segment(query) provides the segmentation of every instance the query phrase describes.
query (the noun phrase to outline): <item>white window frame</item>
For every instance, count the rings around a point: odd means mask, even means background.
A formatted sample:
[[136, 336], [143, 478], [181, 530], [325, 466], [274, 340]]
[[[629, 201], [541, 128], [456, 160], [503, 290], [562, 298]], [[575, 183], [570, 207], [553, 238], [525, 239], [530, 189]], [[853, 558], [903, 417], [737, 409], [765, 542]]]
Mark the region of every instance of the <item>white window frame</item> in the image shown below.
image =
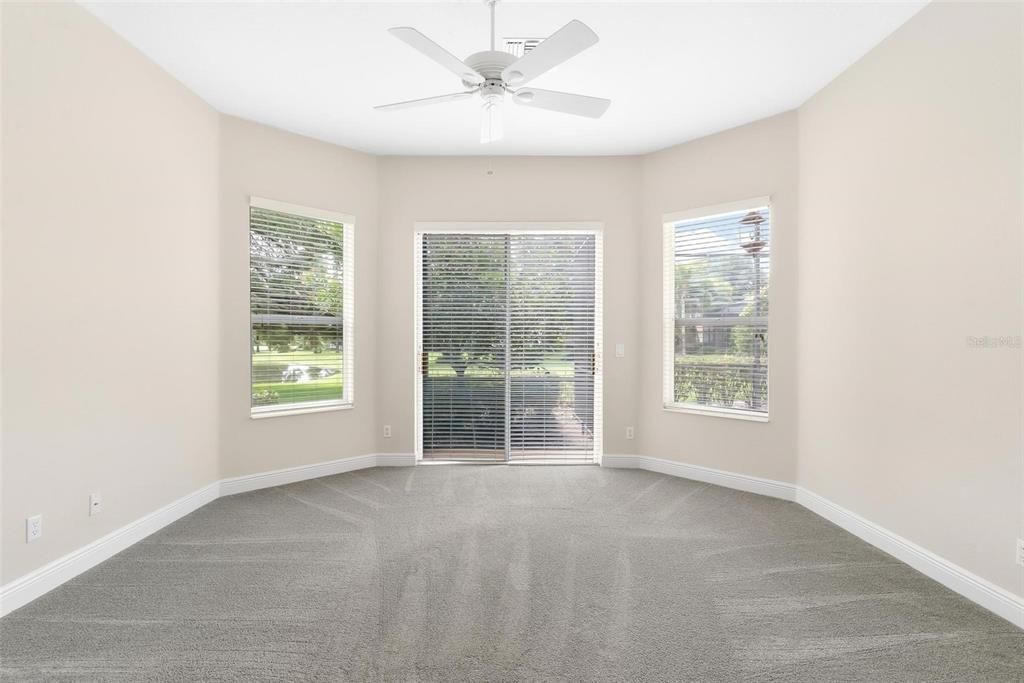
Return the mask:
[[346, 410], [354, 408], [355, 386], [354, 357], [355, 351], [355, 267], [355, 245], [356, 217], [348, 214], [303, 206], [254, 196], [250, 196], [249, 208], [258, 208], [315, 219], [344, 224], [343, 241], [343, 270], [342, 277], [344, 293], [342, 317], [343, 333], [343, 395], [341, 399], [256, 407], [251, 405], [252, 376], [252, 344], [251, 291], [250, 289], [249, 346], [249, 385], [247, 394], [250, 400], [250, 419], [258, 419], [303, 414]]
[[[415, 222], [414, 227], [413, 252], [414, 282], [414, 332], [412, 361], [414, 389], [415, 460], [417, 464], [429, 464], [423, 457], [423, 441], [422, 400], [423, 384], [420, 366], [422, 354], [422, 319], [423, 309], [422, 272], [423, 264], [422, 253], [423, 235], [432, 233], [477, 234], [550, 234], [578, 232], [595, 235], [595, 323], [594, 444], [594, 464], [601, 465], [603, 454], [603, 316], [604, 259], [603, 254], [604, 222], [553, 221], [549, 222], [482, 222]], [[500, 463], [506, 465], [527, 466], [532, 462], [511, 460]]]
[[[663, 230], [663, 332], [662, 336], [663, 366], [663, 410], [670, 412], [726, 418], [765, 423], [770, 422], [771, 400], [768, 405], [768, 412], [760, 413], [727, 408], [676, 402], [674, 389], [675, 338], [675, 297], [674, 228], [678, 222], [700, 218], [712, 218], [719, 215], [768, 207], [772, 218], [774, 218], [770, 195], [750, 199], [702, 207], [666, 214], [662, 216]], [[770, 397], [771, 356], [769, 356], [766, 380]], [[758, 319], [770, 330], [770, 313], [772, 309], [769, 301], [769, 315]], [[775, 276], [773, 267], [771, 277]]]

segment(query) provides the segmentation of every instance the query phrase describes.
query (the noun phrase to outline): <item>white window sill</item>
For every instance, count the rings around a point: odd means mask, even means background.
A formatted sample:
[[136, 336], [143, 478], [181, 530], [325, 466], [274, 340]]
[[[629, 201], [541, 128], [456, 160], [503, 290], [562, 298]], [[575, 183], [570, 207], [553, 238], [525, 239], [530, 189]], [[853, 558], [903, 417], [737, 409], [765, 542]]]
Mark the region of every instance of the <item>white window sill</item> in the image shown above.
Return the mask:
[[681, 413], [742, 420], [755, 422], [766, 423], [770, 421], [769, 415], [753, 413], [745, 411], [723, 408], [707, 407], [676, 404], [664, 404], [663, 409], [668, 412]]
[[261, 419], [294, 415], [348, 410], [354, 407], [351, 401], [334, 401], [328, 402], [297, 404], [289, 406], [276, 406], [256, 408], [251, 409], [250, 419]]

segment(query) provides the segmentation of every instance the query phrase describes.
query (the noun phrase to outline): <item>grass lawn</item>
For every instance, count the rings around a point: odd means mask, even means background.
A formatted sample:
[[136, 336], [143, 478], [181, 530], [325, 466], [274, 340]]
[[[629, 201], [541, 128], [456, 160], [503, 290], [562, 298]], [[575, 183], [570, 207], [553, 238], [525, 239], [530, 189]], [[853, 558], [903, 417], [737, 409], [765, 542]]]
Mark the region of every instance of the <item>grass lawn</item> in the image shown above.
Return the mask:
[[281, 365], [285, 366], [293, 364], [311, 365], [321, 367], [340, 367], [341, 359], [341, 351], [326, 350], [320, 353], [303, 350], [296, 350], [284, 352], [262, 350], [252, 355], [253, 366]]
[[[319, 353], [302, 350], [294, 350], [289, 352], [261, 351], [252, 355], [252, 393], [272, 392], [278, 396], [275, 400], [264, 403], [268, 405], [342, 399], [343, 393], [342, 357], [339, 351], [326, 351]], [[306, 381], [284, 381], [283, 374], [290, 365], [308, 366], [315, 372], [322, 368], [337, 371], [328, 377], [312, 377]]]
[[277, 394], [278, 399], [269, 404], [333, 400], [341, 399], [343, 395], [343, 386], [341, 374], [330, 377], [303, 382], [257, 383], [252, 385], [252, 393], [258, 393], [269, 391]]

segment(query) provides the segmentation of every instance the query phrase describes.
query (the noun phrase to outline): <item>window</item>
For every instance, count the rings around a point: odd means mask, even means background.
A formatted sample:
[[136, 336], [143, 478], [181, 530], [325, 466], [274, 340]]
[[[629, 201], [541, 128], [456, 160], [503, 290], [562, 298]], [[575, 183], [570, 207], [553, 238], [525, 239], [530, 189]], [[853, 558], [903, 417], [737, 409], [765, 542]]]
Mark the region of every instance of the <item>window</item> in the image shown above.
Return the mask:
[[250, 203], [251, 415], [257, 417], [351, 407], [353, 400], [353, 219], [342, 215], [255, 198]]
[[768, 368], [770, 240], [770, 206], [766, 198], [666, 216], [664, 227], [664, 406], [669, 409], [766, 420], [768, 416]]

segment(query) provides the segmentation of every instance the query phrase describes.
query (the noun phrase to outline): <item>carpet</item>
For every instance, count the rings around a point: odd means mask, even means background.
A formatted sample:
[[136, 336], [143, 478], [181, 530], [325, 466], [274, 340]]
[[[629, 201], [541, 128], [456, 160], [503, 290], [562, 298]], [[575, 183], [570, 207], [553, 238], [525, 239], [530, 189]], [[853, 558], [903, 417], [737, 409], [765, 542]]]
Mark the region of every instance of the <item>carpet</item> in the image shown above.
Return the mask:
[[429, 465], [358, 471], [219, 499], [0, 620], [0, 679], [16, 681], [556, 681], [889, 681], [1024, 681], [1024, 632], [793, 503], [643, 471], [592, 467]]

